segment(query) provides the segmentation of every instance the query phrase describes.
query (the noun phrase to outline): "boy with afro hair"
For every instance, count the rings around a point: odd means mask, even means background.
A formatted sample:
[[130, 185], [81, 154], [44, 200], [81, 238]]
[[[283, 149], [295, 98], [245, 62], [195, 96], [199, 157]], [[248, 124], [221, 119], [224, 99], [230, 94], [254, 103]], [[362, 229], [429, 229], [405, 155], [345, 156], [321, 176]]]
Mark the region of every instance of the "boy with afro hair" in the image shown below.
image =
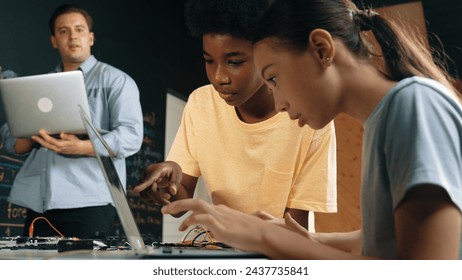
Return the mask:
[[172, 201], [193, 197], [198, 179], [201, 175], [214, 204], [223, 204], [246, 213], [254, 213], [263, 218], [282, 218], [287, 211], [303, 227], [308, 228], [308, 211], [335, 212], [337, 208], [336, 197], [336, 142], [333, 122], [318, 131], [307, 126], [301, 127], [286, 114], [277, 112], [272, 94], [261, 78], [254, 65], [252, 39], [253, 32], [259, 18], [272, 1], [262, 0], [192, 0], [185, 3], [186, 23], [192, 35], [202, 38], [205, 67], [210, 84], [201, 87], [192, 92], [184, 109], [182, 121], [170, 151], [165, 162], [149, 165], [143, 182], [135, 188], [148, 203], [164, 205]]

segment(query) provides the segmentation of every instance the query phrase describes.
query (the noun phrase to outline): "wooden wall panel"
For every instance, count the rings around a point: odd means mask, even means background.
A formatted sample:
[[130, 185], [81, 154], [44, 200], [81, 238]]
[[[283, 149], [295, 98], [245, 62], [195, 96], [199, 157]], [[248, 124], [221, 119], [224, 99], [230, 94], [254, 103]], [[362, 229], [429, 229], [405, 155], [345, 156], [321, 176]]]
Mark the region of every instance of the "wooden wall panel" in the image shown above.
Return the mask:
[[337, 174], [338, 188], [338, 213], [334, 214], [315, 213], [315, 229], [319, 232], [348, 231], [359, 229], [360, 225], [360, 212], [359, 199], [361, 175], [361, 152], [363, 129], [361, 124], [346, 114], [339, 114], [334, 121], [336, 126], [337, 148], [337, 166], [338, 170]]
[[427, 40], [427, 30], [425, 20], [424, 10], [421, 1], [414, 2], [408, 3], [403, 4], [395, 5], [377, 9], [377, 11], [388, 19], [400, 22], [406, 27], [415, 30], [421, 34], [422, 34], [424, 40]]

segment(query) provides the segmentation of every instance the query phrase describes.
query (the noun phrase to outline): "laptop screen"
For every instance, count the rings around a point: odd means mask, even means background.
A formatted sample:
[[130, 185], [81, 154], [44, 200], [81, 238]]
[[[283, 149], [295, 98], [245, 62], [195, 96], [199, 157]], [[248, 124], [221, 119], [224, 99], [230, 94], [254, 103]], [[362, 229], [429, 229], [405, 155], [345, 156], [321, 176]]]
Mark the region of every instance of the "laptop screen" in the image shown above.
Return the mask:
[[85, 111], [81, 109], [80, 112], [87, 134], [93, 145], [96, 157], [98, 161], [112, 197], [121, 223], [124, 231], [132, 249], [137, 250], [144, 249], [145, 245], [138, 228], [128, 203], [127, 200], [125, 190], [121, 182], [113, 161], [114, 154], [102, 136], [91, 122]]

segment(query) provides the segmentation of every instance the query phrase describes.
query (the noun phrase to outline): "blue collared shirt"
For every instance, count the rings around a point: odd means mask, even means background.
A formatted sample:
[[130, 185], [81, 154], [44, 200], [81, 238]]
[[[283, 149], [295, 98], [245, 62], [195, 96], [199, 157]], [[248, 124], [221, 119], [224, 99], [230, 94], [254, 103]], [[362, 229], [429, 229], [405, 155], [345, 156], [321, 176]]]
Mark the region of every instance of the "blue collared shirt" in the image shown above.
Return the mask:
[[[41, 147], [37, 147], [31, 151], [15, 178], [8, 200], [15, 204], [40, 212], [52, 209], [79, 208], [83, 207], [104, 205], [113, 203], [102, 173], [95, 157], [61, 155]], [[143, 120], [138, 88], [134, 80], [125, 73], [105, 63], [97, 61], [93, 55], [78, 67], [83, 72], [88, 98], [92, 122], [98, 128], [109, 132], [103, 136], [116, 155], [114, 162], [122, 183], [126, 186], [126, 173], [125, 158], [136, 153], [140, 149], [143, 138]], [[5, 147], [9, 152], [14, 153], [15, 139], [9, 134], [9, 129], [4, 127], [3, 136]], [[54, 72], [61, 72], [63, 67], [59, 65]]]

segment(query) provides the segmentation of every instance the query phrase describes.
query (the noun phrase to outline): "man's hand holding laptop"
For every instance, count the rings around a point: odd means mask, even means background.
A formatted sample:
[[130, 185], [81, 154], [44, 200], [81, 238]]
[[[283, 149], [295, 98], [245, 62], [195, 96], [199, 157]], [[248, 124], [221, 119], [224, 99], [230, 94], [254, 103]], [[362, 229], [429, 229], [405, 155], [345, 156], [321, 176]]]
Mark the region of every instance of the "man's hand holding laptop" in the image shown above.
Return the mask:
[[32, 140], [38, 143], [42, 146], [50, 150], [60, 154], [69, 155], [94, 156], [94, 152], [93, 147], [90, 140], [82, 140], [73, 134], [63, 133], [63, 132], [59, 134], [59, 138], [52, 137], [43, 130], [39, 130], [39, 135], [32, 136]]

